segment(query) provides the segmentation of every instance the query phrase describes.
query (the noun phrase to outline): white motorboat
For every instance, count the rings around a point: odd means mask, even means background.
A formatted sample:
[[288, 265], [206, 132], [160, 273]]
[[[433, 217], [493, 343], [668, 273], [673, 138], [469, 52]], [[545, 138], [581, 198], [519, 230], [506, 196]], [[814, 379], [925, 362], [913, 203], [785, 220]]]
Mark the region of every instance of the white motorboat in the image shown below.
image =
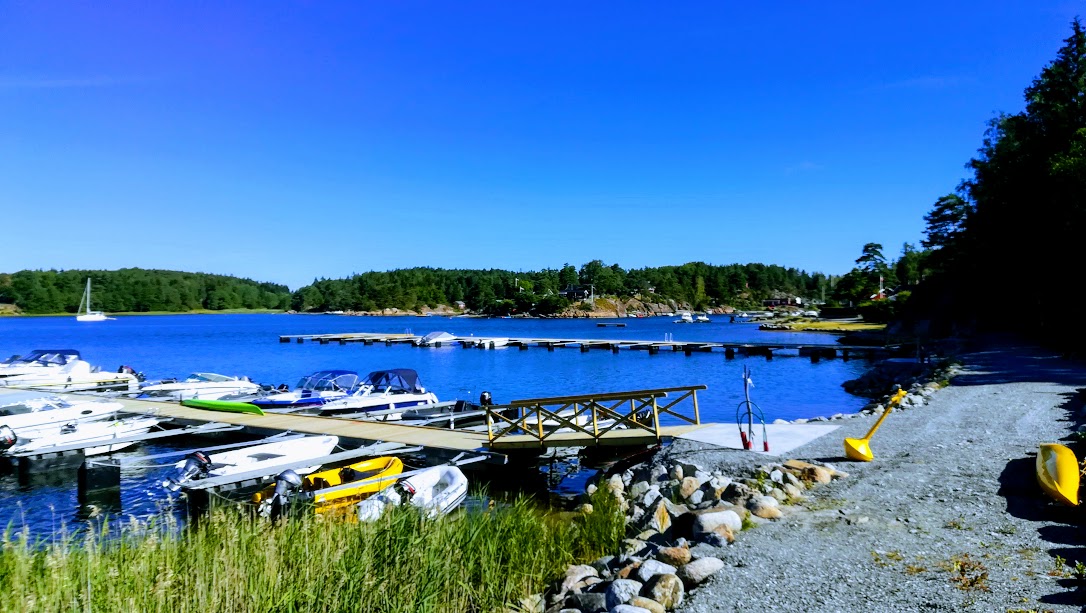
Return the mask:
[[433, 331], [414, 342], [415, 346], [424, 347], [440, 347], [444, 345], [450, 345], [458, 339], [458, 337], [447, 332], [439, 331]]
[[256, 394], [261, 390], [260, 385], [252, 382], [246, 377], [232, 377], [214, 373], [198, 372], [192, 374], [180, 381], [171, 381], [141, 386], [138, 398], [145, 399], [166, 399], [178, 401], [186, 399], [220, 399], [224, 396], [231, 395]]
[[[274, 475], [284, 471], [284, 465], [309, 462], [331, 454], [340, 440], [335, 436], [309, 436], [268, 443], [209, 455], [199, 451], [190, 454], [176, 464], [177, 474], [161, 482], [163, 486], [175, 492], [191, 481], [211, 477], [251, 472], [271, 467], [267, 475]], [[310, 466], [292, 467], [291, 470], [300, 475], [306, 475], [320, 468], [320, 463]]]
[[340, 370], [322, 370], [302, 378], [293, 390], [276, 392], [250, 399], [244, 400], [259, 407], [265, 412], [282, 413], [290, 413], [302, 411], [312, 411], [325, 404], [342, 398], [357, 391], [360, 386], [358, 374], [354, 371]]
[[387, 420], [399, 419], [399, 413], [391, 410], [398, 409], [402, 410], [439, 403], [437, 396], [423, 387], [415, 370], [402, 368], [397, 369], [374, 371], [368, 374], [352, 392], [341, 398], [329, 401], [316, 409], [321, 416], [336, 416], [344, 414], [377, 411], [390, 411], [382, 417]]
[[700, 314], [695, 317], [695, 323], [711, 323], [711, 322], [710, 318], [706, 315]]
[[489, 349], [495, 349], [508, 346], [510, 339], [501, 337], [496, 337], [492, 338], [481, 338], [476, 341], [476, 346], [480, 348]]
[[675, 323], [694, 323], [693, 315], [689, 312], [680, 312], [680, 318], [673, 321]]
[[442, 465], [429, 468], [401, 480], [358, 504], [358, 518], [363, 521], [370, 521], [378, 519], [386, 509], [396, 506], [409, 505], [420, 509], [427, 517], [432, 518], [446, 514], [458, 507], [467, 496], [468, 479], [459, 468], [453, 465]]
[[80, 360], [81, 356], [79, 351], [71, 349], [37, 349], [24, 356], [14, 355], [0, 363], [0, 378], [18, 375], [40, 373], [49, 368], [53, 372], [74, 360]]
[[88, 276], [84, 294], [81, 299], [76, 318], [77, 321], [86, 322], [105, 321], [115, 319], [106, 316], [102, 311], [91, 310], [91, 280]]
[[53, 395], [43, 395], [39, 392], [21, 392], [0, 396], [0, 432], [5, 427], [10, 428], [17, 436], [26, 431], [53, 425], [81, 421], [93, 421], [116, 417], [118, 411], [124, 408], [122, 404], [99, 399], [73, 397], [63, 398]]
[[0, 377], [0, 387], [5, 387], [51, 391], [56, 392], [94, 391], [138, 391], [140, 380], [131, 368], [123, 365], [117, 373], [102, 372], [100, 368], [80, 359], [69, 359], [64, 365], [57, 368], [42, 368], [20, 374]]
[[78, 421], [51, 425], [15, 433], [0, 428], [0, 448], [4, 448], [6, 453], [10, 455], [32, 452], [47, 452], [54, 448], [65, 447], [78, 444], [84, 446], [83, 453], [88, 456], [115, 452], [134, 445], [135, 440], [112, 444], [112, 440], [148, 432], [159, 424], [161, 420], [153, 417], [132, 417], [117, 420], [99, 421]]

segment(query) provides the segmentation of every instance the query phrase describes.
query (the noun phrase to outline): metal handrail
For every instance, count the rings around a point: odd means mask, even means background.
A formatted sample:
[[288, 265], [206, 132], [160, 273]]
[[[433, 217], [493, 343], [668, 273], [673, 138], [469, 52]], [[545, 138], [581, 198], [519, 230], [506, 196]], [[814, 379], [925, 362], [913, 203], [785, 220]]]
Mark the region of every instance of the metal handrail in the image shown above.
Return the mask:
[[[667, 414], [696, 425], [701, 423], [696, 391], [707, 389], [705, 385], [586, 395], [556, 397], [513, 401], [506, 405], [486, 406], [488, 441], [492, 443], [502, 437], [522, 433], [537, 437], [542, 446], [546, 439], [563, 428], [588, 435], [596, 442], [609, 432], [621, 427], [645, 430], [660, 438], [660, 415]], [[675, 406], [688, 398], [692, 399], [694, 414], [693, 418], [673, 410]], [[651, 410], [651, 419], [646, 423], [638, 419], [638, 415]], [[578, 418], [591, 415], [591, 423], [582, 425]], [[518, 417], [507, 417], [504, 413], [510, 410], [518, 410]], [[600, 418], [613, 420], [610, 424], [601, 427]], [[544, 421], [555, 423], [556, 427], [544, 429]], [[618, 410], [629, 402], [629, 412]], [[676, 398], [670, 399], [669, 393], [680, 392]], [[657, 401], [662, 397], [670, 400], [664, 404]], [[496, 430], [495, 425], [505, 426]], [[571, 410], [572, 414], [560, 414]]]

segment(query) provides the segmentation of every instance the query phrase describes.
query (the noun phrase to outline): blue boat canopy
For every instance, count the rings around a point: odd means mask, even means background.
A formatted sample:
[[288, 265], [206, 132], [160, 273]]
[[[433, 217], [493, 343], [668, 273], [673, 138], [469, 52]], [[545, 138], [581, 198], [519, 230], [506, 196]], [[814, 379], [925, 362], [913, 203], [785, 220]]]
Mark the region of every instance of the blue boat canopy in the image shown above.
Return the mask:
[[425, 388], [421, 386], [417, 372], [412, 369], [401, 368], [397, 369], [374, 371], [368, 374], [362, 382], [363, 386], [371, 386], [374, 391], [389, 391], [393, 393], [415, 393], [422, 394], [426, 392]]
[[4, 362], [6, 364], [29, 364], [36, 363], [56, 365], [61, 366], [66, 364], [73, 360], [77, 360], [81, 359], [81, 355], [79, 351], [71, 349], [49, 349], [41, 350], [39, 349], [21, 357], [9, 359]]

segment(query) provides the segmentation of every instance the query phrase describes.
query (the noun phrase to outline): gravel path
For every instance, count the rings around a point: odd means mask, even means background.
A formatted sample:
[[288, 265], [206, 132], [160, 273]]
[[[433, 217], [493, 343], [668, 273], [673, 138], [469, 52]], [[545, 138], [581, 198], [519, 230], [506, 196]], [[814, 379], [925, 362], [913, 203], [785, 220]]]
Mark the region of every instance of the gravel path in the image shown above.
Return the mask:
[[[842, 437], [863, 437], [876, 417], [847, 419], [839, 430], [792, 452], [790, 458], [829, 463], [851, 476], [813, 490], [803, 509], [739, 534], [733, 546], [705, 552], [723, 558], [726, 568], [688, 596], [680, 611], [1081, 611], [1086, 603], [1086, 577], [1080, 582], [1073, 574], [1074, 561], [1086, 561], [1086, 535], [1081, 528], [1085, 511], [1049, 503], [1035, 482], [1034, 461], [1040, 442], [1064, 441], [1082, 458], [1086, 448], [1067, 441], [1082, 419], [1086, 366], [1033, 347], [1002, 339], [962, 355], [964, 372], [930, 398], [930, 404], [891, 414], [870, 442], [876, 459], [870, 463], [850, 462], [843, 457]], [[766, 463], [740, 453], [678, 441], [667, 454], [711, 468], [733, 468]]]

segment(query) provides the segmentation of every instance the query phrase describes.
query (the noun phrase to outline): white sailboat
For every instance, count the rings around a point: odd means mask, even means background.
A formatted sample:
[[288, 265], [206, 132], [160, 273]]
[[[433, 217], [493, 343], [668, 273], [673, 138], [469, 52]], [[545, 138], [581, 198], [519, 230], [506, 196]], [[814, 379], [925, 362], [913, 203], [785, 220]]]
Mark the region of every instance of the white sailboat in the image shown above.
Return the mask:
[[91, 297], [91, 279], [88, 277], [85, 291], [81, 300], [76, 318], [77, 321], [102, 321], [115, 319], [107, 317], [102, 311], [92, 311], [90, 299]]

